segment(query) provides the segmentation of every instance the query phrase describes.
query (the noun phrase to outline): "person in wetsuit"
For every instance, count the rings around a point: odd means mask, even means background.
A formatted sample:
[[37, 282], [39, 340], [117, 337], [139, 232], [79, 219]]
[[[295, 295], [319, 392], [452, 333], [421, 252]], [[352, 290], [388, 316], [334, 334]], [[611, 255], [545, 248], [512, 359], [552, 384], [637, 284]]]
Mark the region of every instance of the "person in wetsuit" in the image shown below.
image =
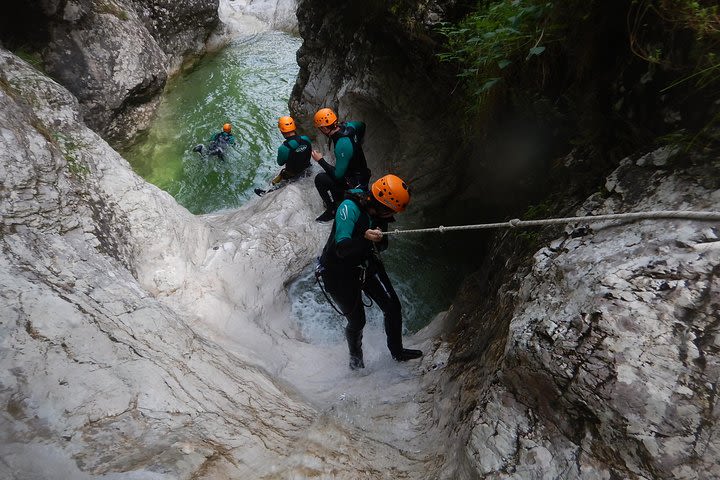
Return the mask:
[[320, 257], [316, 273], [324, 291], [331, 297], [335, 307], [348, 321], [345, 331], [350, 357], [349, 365], [352, 370], [364, 368], [362, 345], [363, 330], [366, 321], [362, 291], [383, 310], [387, 346], [394, 360], [405, 361], [421, 357], [422, 351], [403, 348], [401, 304], [379, 257], [379, 252], [388, 248], [388, 237], [381, 234], [393, 220], [393, 214], [403, 212], [410, 200], [409, 187], [396, 175], [386, 175], [372, 184], [371, 193], [361, 189], [351, 189], [338, 207], [329, 237]]
[[201, 154], [205, 153], [209, 156], [215, 155], [221, 160], [225, 161], [224, 151], [227, 145], [235, 145], [235, 138], [232, 132], [232, 125], [229, 123], [225, 123], [221, 132], [216, 133], [208, 141], [207, 153], [204, 145], [200, 144], [193, 148], [193, 151]]
[[279, 118], [278, 123], [278, 127], [285, 139], [278, 149], [277, 158], [277, 164], [285, 167], [271, 180], [272, 187], [267, 190], [257, 188], [253, 191], [260, 196], [280, 188], [280, 182], [297, 179], [310, 165], [312, 146], [310, 139], [306, 136], [298, 135], [294, 119], [289, 116], [284, 116]]
[[328, 164], [318, 150], [312, 150], [312, 157], [325, 170], [316, 175], [315, 184], [325, 206], [325, 211], [315, 219], [320, 222], [332, 220], [338, 204], [342, 201], [344, 192], [350, 189], [359, 188], [367, 190], [371, 173], [368, 168], [362, 147], [365, 131], [365, 122], [353, 121], [338, 123], [338, 117], [331, 108], [322, 108], [315, 113], [314, 120], [315, 126], [328, 138], [334, 147], [335, 166]]

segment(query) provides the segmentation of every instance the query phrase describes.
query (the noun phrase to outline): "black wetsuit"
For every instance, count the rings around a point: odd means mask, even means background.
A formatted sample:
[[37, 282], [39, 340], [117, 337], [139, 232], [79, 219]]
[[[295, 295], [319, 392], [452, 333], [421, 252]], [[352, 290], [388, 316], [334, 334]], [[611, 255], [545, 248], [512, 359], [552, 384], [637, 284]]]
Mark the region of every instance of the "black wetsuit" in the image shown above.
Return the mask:
[[388, 220], [371, 217], [358, 200], [348, 198], [339, 205], [330, 235], [320, 258], [321, 275], [327, 292], [348, 321], [345, 331], [350, 353], [350, 365], [352, 369], [363, 367], [362, 344], [362, 333], [366, 320], [361, 292], [365, 292], [383, 311], [387, 345], [394, 358], [403, 360], [401, 304], [379, 257], [378, 252], [386, 249], [388, 244], [387, 235], [381, 241], [376, 243], [364, 238], [365, 231], [370, 228], [379, 228], [383, 231], [387, 231]]
[[324, 171], [315, 176], [316, 187], [327, 209], [334, 209], [342, 201], [345, 190], [360, 188], [368, 191], [371, 172], [368, 168], [362, 147], [362, 143], [365, 132], [365, 124], [361, 122], [348, 122], [339, 124], [339, 130], [330, 137], [334, 147], [335, 161], [335, 166], [330, 165], [323, 158], [318, 162]]

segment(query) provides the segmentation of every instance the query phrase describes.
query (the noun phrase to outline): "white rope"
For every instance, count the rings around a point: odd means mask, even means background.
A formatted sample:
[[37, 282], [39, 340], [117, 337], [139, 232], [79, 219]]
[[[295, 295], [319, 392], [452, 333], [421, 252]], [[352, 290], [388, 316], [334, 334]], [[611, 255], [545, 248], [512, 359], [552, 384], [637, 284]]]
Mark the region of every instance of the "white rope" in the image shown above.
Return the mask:
[[558, 224], [564, 224], [582, 221], [590, 221], [594, 222], [610, 220], [634, 220], [657, 219], [683, 219], [701, 221], [720, 221], [720, 212], [710, 211], [651, 211], [647, 212], [640, 212], [602, 215], [528, 220], [513, 219], [505, 222], [469, 225], [451, 226], [443, 226], [422, 229], [394, 230], [382, 233], [388, 235], [409, 233], [444, 232], [460, 230], [472, 230], [502, 228], [512, 228]]

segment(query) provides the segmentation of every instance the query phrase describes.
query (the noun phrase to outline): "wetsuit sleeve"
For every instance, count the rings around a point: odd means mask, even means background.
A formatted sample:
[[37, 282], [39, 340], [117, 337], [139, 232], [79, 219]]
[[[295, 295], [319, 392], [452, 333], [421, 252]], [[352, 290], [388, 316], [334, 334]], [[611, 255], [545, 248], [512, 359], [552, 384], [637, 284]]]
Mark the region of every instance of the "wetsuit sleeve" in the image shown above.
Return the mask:
[[228, 140], [229, 140], [229, 144], [234, 145], [235, 145], [235, 139], [234, 135], [229, 135]]
[[221, 133], [216, 133], [211, 136], [209, 140], [209, 143], [213, 142], [217, 140], [220, 134]]
[[335, 237], [336, 253], [339, 258], [344, 258], [356, 254], [362, 254], [366, 247], [366, 241], [363, 236], [357, 236], [353, 238], [352, 234], [360, 215], [360, 210], [352, 201], [343, 201], [337, 209], [335, 220]]
[[335, 179], [338, 180], [342, 179], [345, 175], [351, 159], [353, 155], [353, 148], [352, 143], [348, 137], [342, 137], [335, 143], [335, 156], [336, 160], [335, 169]]
[[281, 166], [285, 165], [288, 159], [290, 154], [290, 150], [283, 143], [278, 149], [277, 160], [277, 164]]
[[327, 163], [323, 158], [318, 161], [318, 163], [323, 169], [331, 178], [336, 179], [335, 171], [336, 171], [335, 167]]

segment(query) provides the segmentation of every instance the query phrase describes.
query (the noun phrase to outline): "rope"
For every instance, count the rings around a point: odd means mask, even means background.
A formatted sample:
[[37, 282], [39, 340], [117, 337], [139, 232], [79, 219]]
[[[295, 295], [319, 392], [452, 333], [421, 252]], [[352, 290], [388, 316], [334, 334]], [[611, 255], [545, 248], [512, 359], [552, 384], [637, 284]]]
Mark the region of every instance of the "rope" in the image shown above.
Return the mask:
[[712, 211], [651, 211], [647, 212], [640, 212], [617, 214], [543, 219], [535, 220], [527, 220], [513, 219], [505, 222], [469, 225], [451, 226], [441, 226], [430, 228], [386, 231], [381, 233], [389, 235], [409, 233], [444, 232], [460, 230], [472, 230], [502, 228], [515, 228], [556, 224], [566, 224], [586, 220], [590, 220], [594, 222], [610, 220], [633, 220], [656, 219], [682, 219], [702, 221], [720, 221], [720, 212]]

